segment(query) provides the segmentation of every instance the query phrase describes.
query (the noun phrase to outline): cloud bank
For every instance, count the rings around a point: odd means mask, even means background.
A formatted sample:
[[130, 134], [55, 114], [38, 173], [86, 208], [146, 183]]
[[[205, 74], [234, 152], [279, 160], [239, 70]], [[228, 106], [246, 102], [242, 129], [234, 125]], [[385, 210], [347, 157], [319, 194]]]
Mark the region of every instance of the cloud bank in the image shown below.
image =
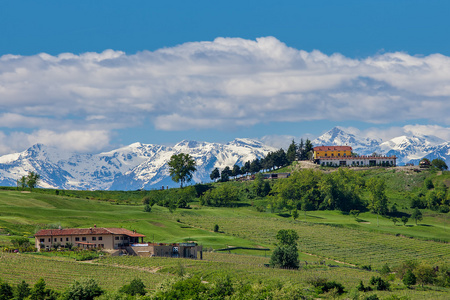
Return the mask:
[[[291, 48], [273, 37], [265, 37], [254, 40], [235, 38], [218, 38], [211, 42], [194, 42], [150, 52], [144, 51], [130, 56], [120, 51], [107, 50], [101, 53], [85, 53], [78, 55], [67, 53], [54, 56], [43, 53], [32, 56], [5, 55], [0, 58], [0, 128], [7, 128], [10, 132], [26, 130], [31, 136], [39, 133], [55, 144], [63, 135], [74, 136], [82, 132], [87, 136], [98, 136], [99, 132], [107, 134], [94, 145], [83, 143], [82, 149], [105, 146], [110, 140], [110, 133], [117, 129], [152, 125], [157, 129], [170, 131], [175, 130], [236, 128], [271, 122], [298, 122], [316, 120], [346, 121], [350, 120], [381, 124], [421, 119], [433, 124], [450, 125], [450, 58], [439, 54], [420, 57], [398, 52], [381, 54], [363, 59], [352, 59], [338, 54], [326, 55], [318, 51], [308, 52]], [[2, 133], [1, 137], [8, 139], [14, 133]]]

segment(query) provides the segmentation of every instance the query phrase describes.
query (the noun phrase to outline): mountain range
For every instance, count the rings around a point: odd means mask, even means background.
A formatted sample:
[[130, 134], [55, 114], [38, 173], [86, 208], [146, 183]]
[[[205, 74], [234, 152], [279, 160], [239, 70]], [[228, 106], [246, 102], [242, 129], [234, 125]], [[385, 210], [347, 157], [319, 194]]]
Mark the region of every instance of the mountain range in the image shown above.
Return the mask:
[[[227, 166], [231, 167], [235, 164], [241, 165], [245, 162], [264, 157], [268, 152], [279, 150], [252, 139], [236, 139], [226, 144], [191, 141], [183, 141], [171, 147], [159, 145], [135, 143], [112, 151], [95, 154], [84, 154], [61, 152], [55, 148], [37, 144], [20, 153], [9, 154], [0, 157], [0, 186], [16, 186], [18, 179], [32, 170], [41, 175], [39, 186], [46, 188], [73, 189], [108, 190], [126, 190], [149, 189], [178, 186], [170, 179], [167, 163], [173, 154], [188, 153], [196, 160], [197, 170], [194, 174], [193, 182], [210, 182], [209, 175], [214, 168], [222, 169]], [[361, 155], [367, 155], [375, 152], [380, 154], [397, 156], [397, 165], [403, 165], [409, 163], [417, 164], [424, 156], [430, 159], [441, 158], [450, 163], [450, 143], [434, 136], [413, 135], [396, 137], [387, 141], [358, 136], [336, 127], [312, 141], [314, 146], [329, 145], [345, 145], [352, 146], [353, 151]]]

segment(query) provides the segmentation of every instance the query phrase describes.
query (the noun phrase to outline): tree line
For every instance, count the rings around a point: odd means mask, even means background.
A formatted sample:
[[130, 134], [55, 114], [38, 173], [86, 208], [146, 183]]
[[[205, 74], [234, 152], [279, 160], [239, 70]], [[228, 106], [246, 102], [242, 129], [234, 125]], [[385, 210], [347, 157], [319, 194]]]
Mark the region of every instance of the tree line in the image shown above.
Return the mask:
[[297, 160], [309, 160], [312, 156], [313, 146], [310, 140], [307, 138], [305, 143], [302, 138], [298, 145], [293, 139], [286, 152], [283, 148], [273, 152], [270, 152], [262, 158], [255, 158], [254, 160], [245, 162], [242, 166], [236, 164], [231, 167], [227, 165], [221, 172], [217, 167], [210, 173], [210, 179], [214, 181], [220, 180], [222, 182], [226, 182], [232, 178], [236, 178], [240, 175], [244, 175], [255, 174], [262, 171], [270, 171], [290, 165], [293, 162]]

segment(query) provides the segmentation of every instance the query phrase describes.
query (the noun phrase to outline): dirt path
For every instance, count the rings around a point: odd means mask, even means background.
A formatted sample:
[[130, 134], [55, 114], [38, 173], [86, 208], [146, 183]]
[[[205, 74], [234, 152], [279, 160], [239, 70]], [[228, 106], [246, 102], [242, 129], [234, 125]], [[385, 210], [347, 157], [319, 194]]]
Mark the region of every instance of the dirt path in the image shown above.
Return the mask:
[[91, 260], [87, 261], [80, 261], [77, 263], [94, 264], [92, 265], [106, 266], [110, 266], [125, 269], [129, 269], [142, 271], [152, 273], [157, 273], [162, 267], [147, 268], [145, 267], [131, 266], [116, 264], [107, 264], [99, 263], [98, 260], [94, 261], [95, 260]]
[[334, 261], [334, 262], [342, 264], [351, 266], [356, 267], [356, 265], [354, 264], [344, 262], [336, 260], [329, 258], [324, 257], [309, 253], [303, 252], [305, 254], [312, 256], [318, 257], [323, 259], [326, 260]]

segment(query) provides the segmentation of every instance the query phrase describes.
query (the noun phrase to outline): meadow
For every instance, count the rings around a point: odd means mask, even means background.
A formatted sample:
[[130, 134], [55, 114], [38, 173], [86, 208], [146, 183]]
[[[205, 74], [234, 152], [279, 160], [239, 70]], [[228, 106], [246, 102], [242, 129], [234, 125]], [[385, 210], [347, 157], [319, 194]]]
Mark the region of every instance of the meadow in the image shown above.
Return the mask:
[[[135, 278], [141, 278], [151, 291], [162, 283], [183, 273], [198, 275], [207, 281], [229, 274], [236, 281], [252, 283], [288, 282], [302, 287], [307, 295], [316, 295], [309, 283], [312, 278], [322, 277], [342, 283], [349, 292], [362, 280], [366, 284], [386, 263], [393, 269], [408, 260], [416, 261], [424, 264], [441, 266], [450, 262], [450, 219], [448, 214], [426, 209], [422, 210], [424, 218], [417, 226], [411, 219], [406, 225], [393, 223], [391, 219], [367, 212], [361, 212], [357, 218], [348, 214], [337, 211], [303, 211], [295, 221], [288, 211], [258, 211], [255, 207], [267, 205], [267, 199], [256, 198], [235, 207], [212, 207], [200, 206], [198, 202], [191, 202], [189, 209], [177, 209], [171, 212], [168, 208], [154, 205], [151, 212], [145, 212], [141, 201], [149, 192], [104, 192], [37, 190], [31, 193], [4, 188], [0, 193], [0, 246], [9, 247], [11, 238], [25, 236], [31, 239], [34, 233], [41, 228], [74, 227], [123, 227], [146, 235], [146, 241], [165, 242], [196, 241], [204, 247], [204, 261], [162, 258], [116, 257], [106, 257], [87, 262], [79, 262], [67, 257], [50, 257], [33, 254], [21, 254], [0, 253], [0, 278], [15, 284], [22, 280], [33, 283], [42, 276], [50, 287], [60, 290], [75, 280], [85, 277], [96, 278], [102, 286], [109, 290], [114, 290]], [[448, 174], [384, 170], [380, 169], [367, 173], [368, 177], [377, 175], [387, 177], [387, 197], [404, 213], [412, 213], [404, 195], [419, 188], [426, 176], [431, 176], [434, 182], [448, 182]], [[271, 251], [243, 250], [219, 252], [213, 250], [231, 247], [267, 248], [273, 250], [276, 242], [275, 236], [279, 229], [294, 229], [300, 237], [299, 245], [301, 268], [297, 270], [285, 270], [268, 268]], [[379, 297], [406, 296], [410, 299], [447, 299], [449, 288], [430, 286], [407, 289], [396, 276], [391, 276], [391, 292], [375, 292]], [[218, 232], [212, 231], [216, 224], [220, 227]]]

